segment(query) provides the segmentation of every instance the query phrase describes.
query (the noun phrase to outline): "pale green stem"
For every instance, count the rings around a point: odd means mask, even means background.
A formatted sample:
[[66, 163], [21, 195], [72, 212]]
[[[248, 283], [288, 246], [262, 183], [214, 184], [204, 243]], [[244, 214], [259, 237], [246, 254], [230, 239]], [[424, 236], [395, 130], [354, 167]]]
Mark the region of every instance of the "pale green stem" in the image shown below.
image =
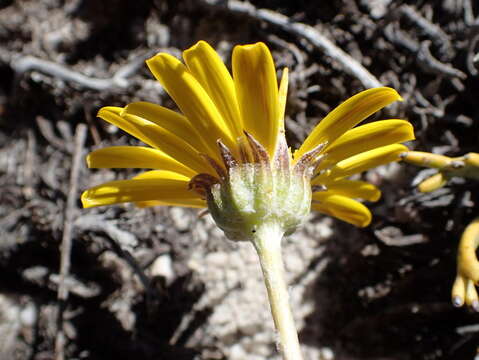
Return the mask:
[[284, 269], [281, 251], [281, 240], [284, 233], [277, 224], [263, 226], [257, 230], [252, 241], [258, 254], [262, 269], [265, 283], [269, 299], [272, 315], [276, 329], [279, 335], [280, 347], [282, 354], [284, 360], [303, 360], [301, 352], [297, 333], [289, 302], [289, 296], [286, 284], [284, 278]]

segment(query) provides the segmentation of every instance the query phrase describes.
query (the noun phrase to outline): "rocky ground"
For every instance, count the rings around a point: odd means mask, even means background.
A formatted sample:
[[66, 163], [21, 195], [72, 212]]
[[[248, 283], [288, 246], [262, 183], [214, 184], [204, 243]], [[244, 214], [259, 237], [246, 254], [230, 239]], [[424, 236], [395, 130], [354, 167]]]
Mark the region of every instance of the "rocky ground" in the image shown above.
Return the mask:
[[[137, 209], [129, 205], [82, 210], [78, 198], [82, 190], [106, 180], [132, 177], [133, 171], [87, 170], [83, 158], [88, 151], [108, 145], [136, 144], [131, 137], [95, 118], [98, 108], [107, 105], [122, 106], [133, 101], [142, 100], [175, 106], [145, 68], [144, 59], [161, 50], [178, 55], [201, 38], [213, 44], [228, 64], [233, 45], [264, 41], [271, 49], [278, 68], [288, 66], [291, 73], [286, 123], [289, 144], [298, 146], [313, 126], [341, 101], [363, 89], [381, 84], [396, 88], [405, 101], [390, 107], [374, 118], [406, 118], [415, 126], [417, 139], [410, 147], [454, 156], [478, 150], [478, 96], [479, 7], [473, 0], [407, 1], [376, 0], [308, 1], [267, 0], [250, 2], [203, 0], [103, 0], [0, 0], [0, 359], [178, 359], [278, 359], [275, 336], [257, 261], [251, 245], [227, 242], [208, 216], [199, 217], [197, 211], [178, 208]], [[430, 196], [416, 193], [413, 182], [425, 172], [403, 164], [394, 164], [363, 175], [383, 189], [383, 200], [371, 206], [375, 218], [369, 228], [359, 229], [313, 213], [305, 226], [285, 241], [284, 249], [294, 311], [307, 359], [474, 359], [479, 341], [479, 315], [464, 308], [456, 309], [450, 303], [450, 288], [455, 275], [455, 251], [462, 229], [477, 213], [478, 183], [459, 180]], [[65, 280], [59, 275], [61, 263], [68, 259], [68, 247], [61, 249], [62, 240], [72, 243], [70, 268]], [[66, 304], [56, 299], [66, 289], [70, 292]]]

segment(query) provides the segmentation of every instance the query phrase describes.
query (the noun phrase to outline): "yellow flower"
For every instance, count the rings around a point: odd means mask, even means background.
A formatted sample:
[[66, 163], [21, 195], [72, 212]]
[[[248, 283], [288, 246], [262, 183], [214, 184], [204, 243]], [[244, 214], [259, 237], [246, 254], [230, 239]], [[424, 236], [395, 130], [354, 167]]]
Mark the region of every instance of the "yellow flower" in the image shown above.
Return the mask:
[[[374, 185], [358, 180], [347, 180], [350, 176], [396, 160], [408, 148], [398, 143], [414, 139], [413, 128], [407, 121], [397, 119], [378, 121], [354, 127], [369, 116], [393, 102], [402, 99], [394, 89], [384, 87], [366, 90], [354, 96], [337, 107], [318, 124], [300, 147], [292, 153], [286, 144], [284, 136], [284, 116], [288, 78], [288, 71], [284, 69], [279, 87], [273, 59], [267, 46], [262, 43], [235, 47], [232, 56], [232, 76], [214, 50], [202, 40], [182, 54], [185, 64], [168, 54], [160, 53], [146, 61], [149, 69], [176, 103], [180, 113], [155, 104], [144, 102], [131, 103], [125, 107], [104, 107], [98, 112], [99, 117], [129, 133], [150, 147], [114, 146], [93, 151], [86, 159], [90, 168], [141, 168], [154, 170], [144, 172], [130, 180], [113, 181], [91, 188], [83, 193], [81, 199], [84, 207], [133, 202], [140, 206], [169, 205], [203, 208], [209, 206], [211, 212], [215, 200], [217, 205], [224, 193], [210, 194], [214, 184], [223, 183], [239, 165], [249, 164], [257, 173], [262, 170], [281, 173], [274, 183], [283, 181], [283, 187], [273, 191], [265, 185], [262, 190], [289, 196], [289, 174], [295, 169], [301, 169], [298, 189], [305, 183], [309, 189], [303, 195], [308, 201], [306, 210], [312, 209], [335, 217], [358, 226], [367, 226], [371, 219], [370, 211], [358, 200], [377, 201], [381, 193]], [[251, 177], [251, 187], [265, 178]], [[250, 175], [238, 172], [237, 179], [244, 179]], [[270, 205], [288, 204], [287, 198]], [[293, 206], [292, 210], [304, 211], [305, 207], [298, 208]]]
[[129, 104], [125, 108], [106, 107], [99, 110], [99, 117], [131, 134], [150, 147], [136, 147], [120, 146], [101, 149], [88, 154], [87, 162], [91, 168], [153, 168], [129, 180], [113, 181], [92, 188], [81, 194], [84, 207], [133, 202], [140, 206], [169, 205], [193, 207], [207, 207], [216, 223], [230, 240], [251, 240], [259, 258], [284, 360], [303, 359], [289, 303], [280, 246], [283, 235], [291, 233], [313, 209], [359, 226], [369, 225], [371, 213], [358, 199], [377, 201], [381, 193], [374, 185], [358, 180], [348, 180], [349, 176], [398, 159], [408, 148], [397, 143], [414, 139], [412, 126], [405, 120], [386, 120], [355, 127], [359, 123], [380, 109], [401, 98], [395, 90], [383, 87], [366, 90], [344, 102], [323, 119], [294, 153], [286, 145], [284, 119], [289, 72], [284, 68], [279, 86], [272, 56], [264, 43], [234, 47], [232, 59], [232, 77], [217, 53], [206, 43], [201, 41], [183, 53], [185, 64], [168, 54], [160, 53], [147, 61], [148, 67], [176, 103], [181, 113], [153, 104], [142, 102]]

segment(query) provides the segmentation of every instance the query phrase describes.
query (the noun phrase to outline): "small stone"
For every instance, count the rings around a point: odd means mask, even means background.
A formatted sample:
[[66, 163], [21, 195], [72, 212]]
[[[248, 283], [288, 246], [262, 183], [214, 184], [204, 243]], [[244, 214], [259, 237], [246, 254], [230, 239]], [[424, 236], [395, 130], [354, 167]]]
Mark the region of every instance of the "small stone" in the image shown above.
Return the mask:
[[229, 260], [228, 254], [227, 254], [223, 252], [215, 252], [207, 255], [207, 260], [209, 264], [209, 265], [218, 266], [220, 267], [225, 265], [228, 264]]
[[173, 263], [170, 254], [164, 254], [159, 256], [158, 256], [151, 266], [151, 276], [160, 276], [166, 279], [168, 285], [174, 280], [175, 276], [173, 267]]
[[229, 359], [234, 360], [242, 360], [248, 357], [247, 356], [247, 355], [240, 344], [236, 344], [231, 347], [231, 348], [229, 356]]
[[321, 360], [333, 360], [334, 358], [334, 354], [332, 350], [332, 349], [326, 347], [321, 349]]
[[37, 311], [35, 307], [32, 303], [29, 303], [21, 310], [20, 315], [20, 320], [23, 325], [29, 327], [34, 325], [37, 319]]
[[170, 216], [176, 229], [181, 232], [183, 232], [189, 230], [190, 226], [190, 218], [188, 213], [183, 209], [179, 207], [172, 207], [170, 210]]

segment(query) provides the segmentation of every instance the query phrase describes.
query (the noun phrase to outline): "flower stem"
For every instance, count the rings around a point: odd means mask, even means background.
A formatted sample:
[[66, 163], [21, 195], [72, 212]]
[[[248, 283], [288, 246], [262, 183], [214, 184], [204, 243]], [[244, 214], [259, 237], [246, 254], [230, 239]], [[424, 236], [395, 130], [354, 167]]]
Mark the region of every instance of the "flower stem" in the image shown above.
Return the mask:
[[258, 254], [263, 273], [265, 285], [267, 290], [271, 311], [275, 326], [279, 334], [280, 346], [282, 354], [284, 360], [303, 360], [301, 352], [297, 333], [289, 302], [289, 296], [286, 284], [284, 278], [284, 269], [281, 251], [281, 241], [283, 232], [277, 224], [261, 226], [256, 232], [252, 241]]

